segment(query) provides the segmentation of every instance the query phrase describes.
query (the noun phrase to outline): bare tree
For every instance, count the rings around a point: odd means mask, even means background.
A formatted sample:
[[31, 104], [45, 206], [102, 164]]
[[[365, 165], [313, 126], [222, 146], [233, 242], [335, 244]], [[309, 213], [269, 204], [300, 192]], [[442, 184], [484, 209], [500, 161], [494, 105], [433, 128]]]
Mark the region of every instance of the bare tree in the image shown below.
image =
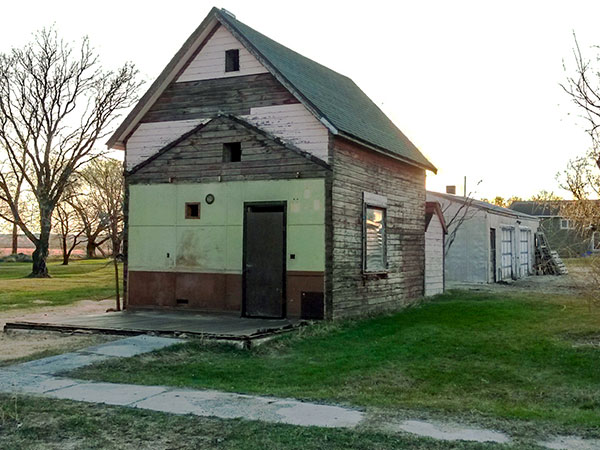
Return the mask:
[[[591, 145], [589, 150], [583, 155], [570, 160], [565, 170], [559, 176], [562, 188], [568, 190], [574, 198], [575, 202], [565, 202], [561, 209], [561, 214], [572, 219], [579, 229], [583, 230], [600, 225], [600, 202], [594, 200], [600, 196], [600, 121], [600, 71], [598, 65], [600, 61], [600, 54], [596, 55], [595, 60], [585, 58], [574, 33], [574, 46], [573, 50], [574, 74], [568, 75], [565, 83], [561, 85], [588, 125], [585, 130], [590, 137]], [[597, 52], [599, 47], [594, 47]], [[565, 72], [567, 67], [565, 63]]]
[[68, 197], [59, 202], [56, 206], [54, 213], [55, 222], [57, 223], [57, 234], [59, 235], [63, 261], [61, 265], [68, 265], [72, 253], [78, 245], [82, 243], [82, 236], [84, 233], [84, 229], [81, 223], [79, 214], [71, 203], [72, 199]]
[[81, 175], [87, 184], [89, 190], [88, 197], [94, 200], [101, 214], [101, 222], [105, 224], [111, 244], [111, 250], [115, 272], [116, 296], [116, 309], [121, 310], [120, 294], [119, 271], [118, 265], [121, 246], [123, 238], [123, 220], [124, 180], [122, 172], [122, 163], [117, 160], [106, 158], [94, 160], [81, 171]]
[[[464, 197], [455, 196], [453, 200], [450, 200], [441, 204], [441, 208], [448, 231], [445, 241], [445, 257], [447, 256], [455, 241], [459, 230], [463, 227], [464, 223], [473, 218], [476, 212], [472, 207], [475, 192], [470, 192]], [[477, 187], [481, 184], [482, 180], [479, 180], [476, 184]], [[455, 208], [456, 203], [459, 205]]]
[[93, 149], [97, 139], [102, 138], [117, 116], [115, 112], [131, 106], [136, 100], [136, 93], [140, 84], [135, 79], [137, 72], [132, 64], [127, 63], [116, 71], [106, 71], [102, 69], [97, 55], [86, 37], [76, 50], [57, 36], [57, 31], [44, 29], [34, 35], [33, 41], [22, 48], [0, 55], [0, 142], [6, 151], [10, 173], [23, 175], [26, 183], [30, 186], [38, 204], [40, 221], [39, 236], [19, 218], [17, 201], [6, 185], [6, 176], [1, 174], [0, 188], [18, 226], [34, 244], [32, 277], [49, 277], [46, 263], [53, 212], [73, 174], [99, 154]]
[[[590, 250], [594, 251], [595, 241], [594, 237], [600, 224], [600, 201], [596, 200], [600, 194], [600, 115], [600, 73], [598, 66], [600, 59], [600, 54], [596, 55], [595, 59], [591, 60], [584, 56], [574, 33], [573, 59], [575, 64], [574, 74], [568, 75], [565, 83], [561, 86], [587, 123], [586, 131], [590, 138], [591, 145], [586, 153], [571, 160], [563, 173], [558, 175], [562, 188], [567, 190], [572, 194], [574, 201], [561, 203], [560, 215], [573, 221], [580, 232], [587, 232], [591, 234], [591, 246]], [[581, 288], [590, 310], [593, 306], [600, 307], [600, 258], [593, 252], [591, 261], [583, 271], [575, 277], [579, 279]], [[594, 49], [598, 53], [598, 46]], [[565, 63], [565, 72], [567, 67]]]
[[[19, 227], [17, 222], [20, 218], [22, 195], [25, 188], [24, 184], [25, 180], [24, 172], [16, 172], [12, 171], [4, 151], [0, 151], [0, 218], [1, 218], [12, 224], [12, 232], [11, 253], [15, 255], [18, 251], [18, 233]], [[11, 208], [6, 192], [10, 192], [10, 196], [14, 201], [14, 212]], [[24, 157], [21, 162], [26, 171], [26, 161]]]
[[88, 192], [84, 195], [73, 198], [70, 203], [76, 210], [79, 216], [86, 242], [85, 246], [87, 258], [93, 258], [97, 257], [97, 250], [101, 253], [103, 257], [107, 257], [102, 247], [104, 243], [110, 240], [110, 236], [107, 232], [108, 225], [102, 211], [102, 206], [94, 192]]

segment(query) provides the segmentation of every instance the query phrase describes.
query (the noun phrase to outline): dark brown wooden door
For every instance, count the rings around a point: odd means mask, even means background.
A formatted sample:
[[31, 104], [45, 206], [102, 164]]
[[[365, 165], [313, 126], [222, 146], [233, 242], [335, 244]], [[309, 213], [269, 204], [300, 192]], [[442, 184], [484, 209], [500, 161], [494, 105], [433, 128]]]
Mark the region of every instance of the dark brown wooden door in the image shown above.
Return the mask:
[[243, 315], [249, 317], [259, 317], [278, 318], [285, 317], [285, 257], [286, 253], [285, 242], [285, 204], [245, 204], [244, 232], [243, 285], [244, 292]]

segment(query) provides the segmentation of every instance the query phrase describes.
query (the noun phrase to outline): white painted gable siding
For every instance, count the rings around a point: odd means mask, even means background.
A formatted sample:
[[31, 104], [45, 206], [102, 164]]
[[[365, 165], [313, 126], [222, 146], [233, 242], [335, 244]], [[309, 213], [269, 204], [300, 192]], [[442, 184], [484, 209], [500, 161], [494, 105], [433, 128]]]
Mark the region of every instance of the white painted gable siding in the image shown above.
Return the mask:
[[433, 214], [425, 235], [425, 296], [431, 296], [444, 293], [444, 280], [443, 276], [444, 268], [444, 260], [443, 256], [444, 246], [444, 232], [437, 214]]
[[[181, 82], [193, 81], [264, 73], [268, 72], [266, 68], [252, 55], [243, 46], [225, 27], [220, 26], [214, 34], [179, 77], [176, 81]], [[235, 72], [225, 72], [225, 50], [239, 49], [239, 56], [240, 70]]]
[[[249, 115], [242, 116], [243, 119], [281, 139], [325, 161], [328, 161], [328, 130], [300, 103], [295, 104], [252, 108]], [[227, 29], [221, 25], [176, 81], [180, 82], [249, 75], [268, 72], [234, 37]], [[198, 125], [207, 122], [211, 117], [200, 119], [141, 123], [128, 139], [126, 145], [126, 169], [131, 169]], [[225, 51], [236, 48], [240, 50], [240, 71], [225, 73]]]
[[281, 139], [294, 145], [300, 149], [309, 153], [319, 158], [324, 161], [328, 161], [328, 130], [300, 103], [297, 104], [252, 108], [250, 116], [243, 116], [247, 121]]
[[191, 130], [197, 126], [208, 121], [208, 119], [194, 119], [192, 120], [170, 121], [162, 122], [142, 123], [138, 127], [127, 141], [126, 158], [126, 169], [129, 170], [156, 153], [165, 146]]

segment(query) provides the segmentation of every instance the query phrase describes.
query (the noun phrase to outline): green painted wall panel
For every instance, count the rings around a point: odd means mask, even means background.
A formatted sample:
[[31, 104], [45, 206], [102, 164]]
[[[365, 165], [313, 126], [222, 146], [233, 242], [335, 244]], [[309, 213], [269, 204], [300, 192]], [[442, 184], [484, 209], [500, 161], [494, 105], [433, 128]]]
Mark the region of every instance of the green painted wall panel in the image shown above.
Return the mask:
[[227, 250], [226, 231], [226, 226], [178, 226], [176, 235], [177, 239], [177, 254], [176, 265], [178, 269], [185, 270], [188, 268], [192, 270], [198, 270], [210, 272], [223, 272], [226, 268], [226, 254]]
[[[288, 254], [287, 265], [287, 270], [303, 271], [324, 270], [325, 264], [325, 253], [324, 248], [325, 230], [323, 225], [293, 225], [288, 226], [287, 245]], [[295, 259], [290, 259], [289, 254], [295, 254]]]
[[154, 185], [149, 189], [147, 188], [151, 186], [135, 185], [130, 185], [129, 221], [131, 225], [142, 225], [147, 226], [162, 225], [174, 225], [176, 217], [175, 208], [176, 185], [168, 184]]
[[[129, 262], [131, 270], [168, 270], [240, 273], [242, 268], [243, 238], [243, 202], [278, 201], [287, 201], [287, 220], [288, 270], [323, 271], [325, 254], [324, 235], [324, 180], [320, 179], [252, 181], [197, 184], [145, 185], [131, 185], [130, 190], [130, 231]], [[185, 202], [201, 202], [201, 219], [185, 219]], [[206, 194], [214, 194], [215, 200], [211, 206], [205, 203]], [[172, 252], [171, 259], [165, 259], [166, 252]], [[288, 257], [291, 252], [297, 256], [293, 261]]]
[[144, 227], [136, 226], [129, 228], [129, 267], [135, 270], [171, 270], [175, 267], [176, 245], [176, 240], [175, 227], [157, 226]]

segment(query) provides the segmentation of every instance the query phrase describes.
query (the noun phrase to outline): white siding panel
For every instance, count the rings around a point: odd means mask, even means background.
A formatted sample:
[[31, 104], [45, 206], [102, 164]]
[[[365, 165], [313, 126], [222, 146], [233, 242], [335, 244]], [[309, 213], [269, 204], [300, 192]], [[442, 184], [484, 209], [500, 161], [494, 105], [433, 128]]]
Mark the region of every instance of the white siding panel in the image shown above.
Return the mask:
[[149, 157], [156, 153], [165, 146], [172, 142], [202, 123], [207, 122], [209, 119], [194, 119], [190, 120], [142, 123], [138, 127], [127, 141], [126, 158], [126, 169], [131, 169]]
[[425, 235], [425, 296], [430, 296], [443, 293], [444, 289], [444, 260], [443, 256], [444, 246], [444, 233], [438, 216], [434, 214], [432, 217]]
[[252, 108], [249, 116], [243, 116], [249, 122], [281, 139], [294, 145], [300, 149], [309, 153], [319, 158], [324, 161], [328, 160], [328, 129], [316, 119], [301, 103], [297, 104], [272, 106]]
[[[248, 52], [242, 44], [224, 27], [221, 25], [176, 81], [181, 82], [202, 80], [265, 73], [269, 71], [252, 55]], [[239, 56], [240, 70], [236, 72], [225, 72], [225, 50], [239, 49]]]

